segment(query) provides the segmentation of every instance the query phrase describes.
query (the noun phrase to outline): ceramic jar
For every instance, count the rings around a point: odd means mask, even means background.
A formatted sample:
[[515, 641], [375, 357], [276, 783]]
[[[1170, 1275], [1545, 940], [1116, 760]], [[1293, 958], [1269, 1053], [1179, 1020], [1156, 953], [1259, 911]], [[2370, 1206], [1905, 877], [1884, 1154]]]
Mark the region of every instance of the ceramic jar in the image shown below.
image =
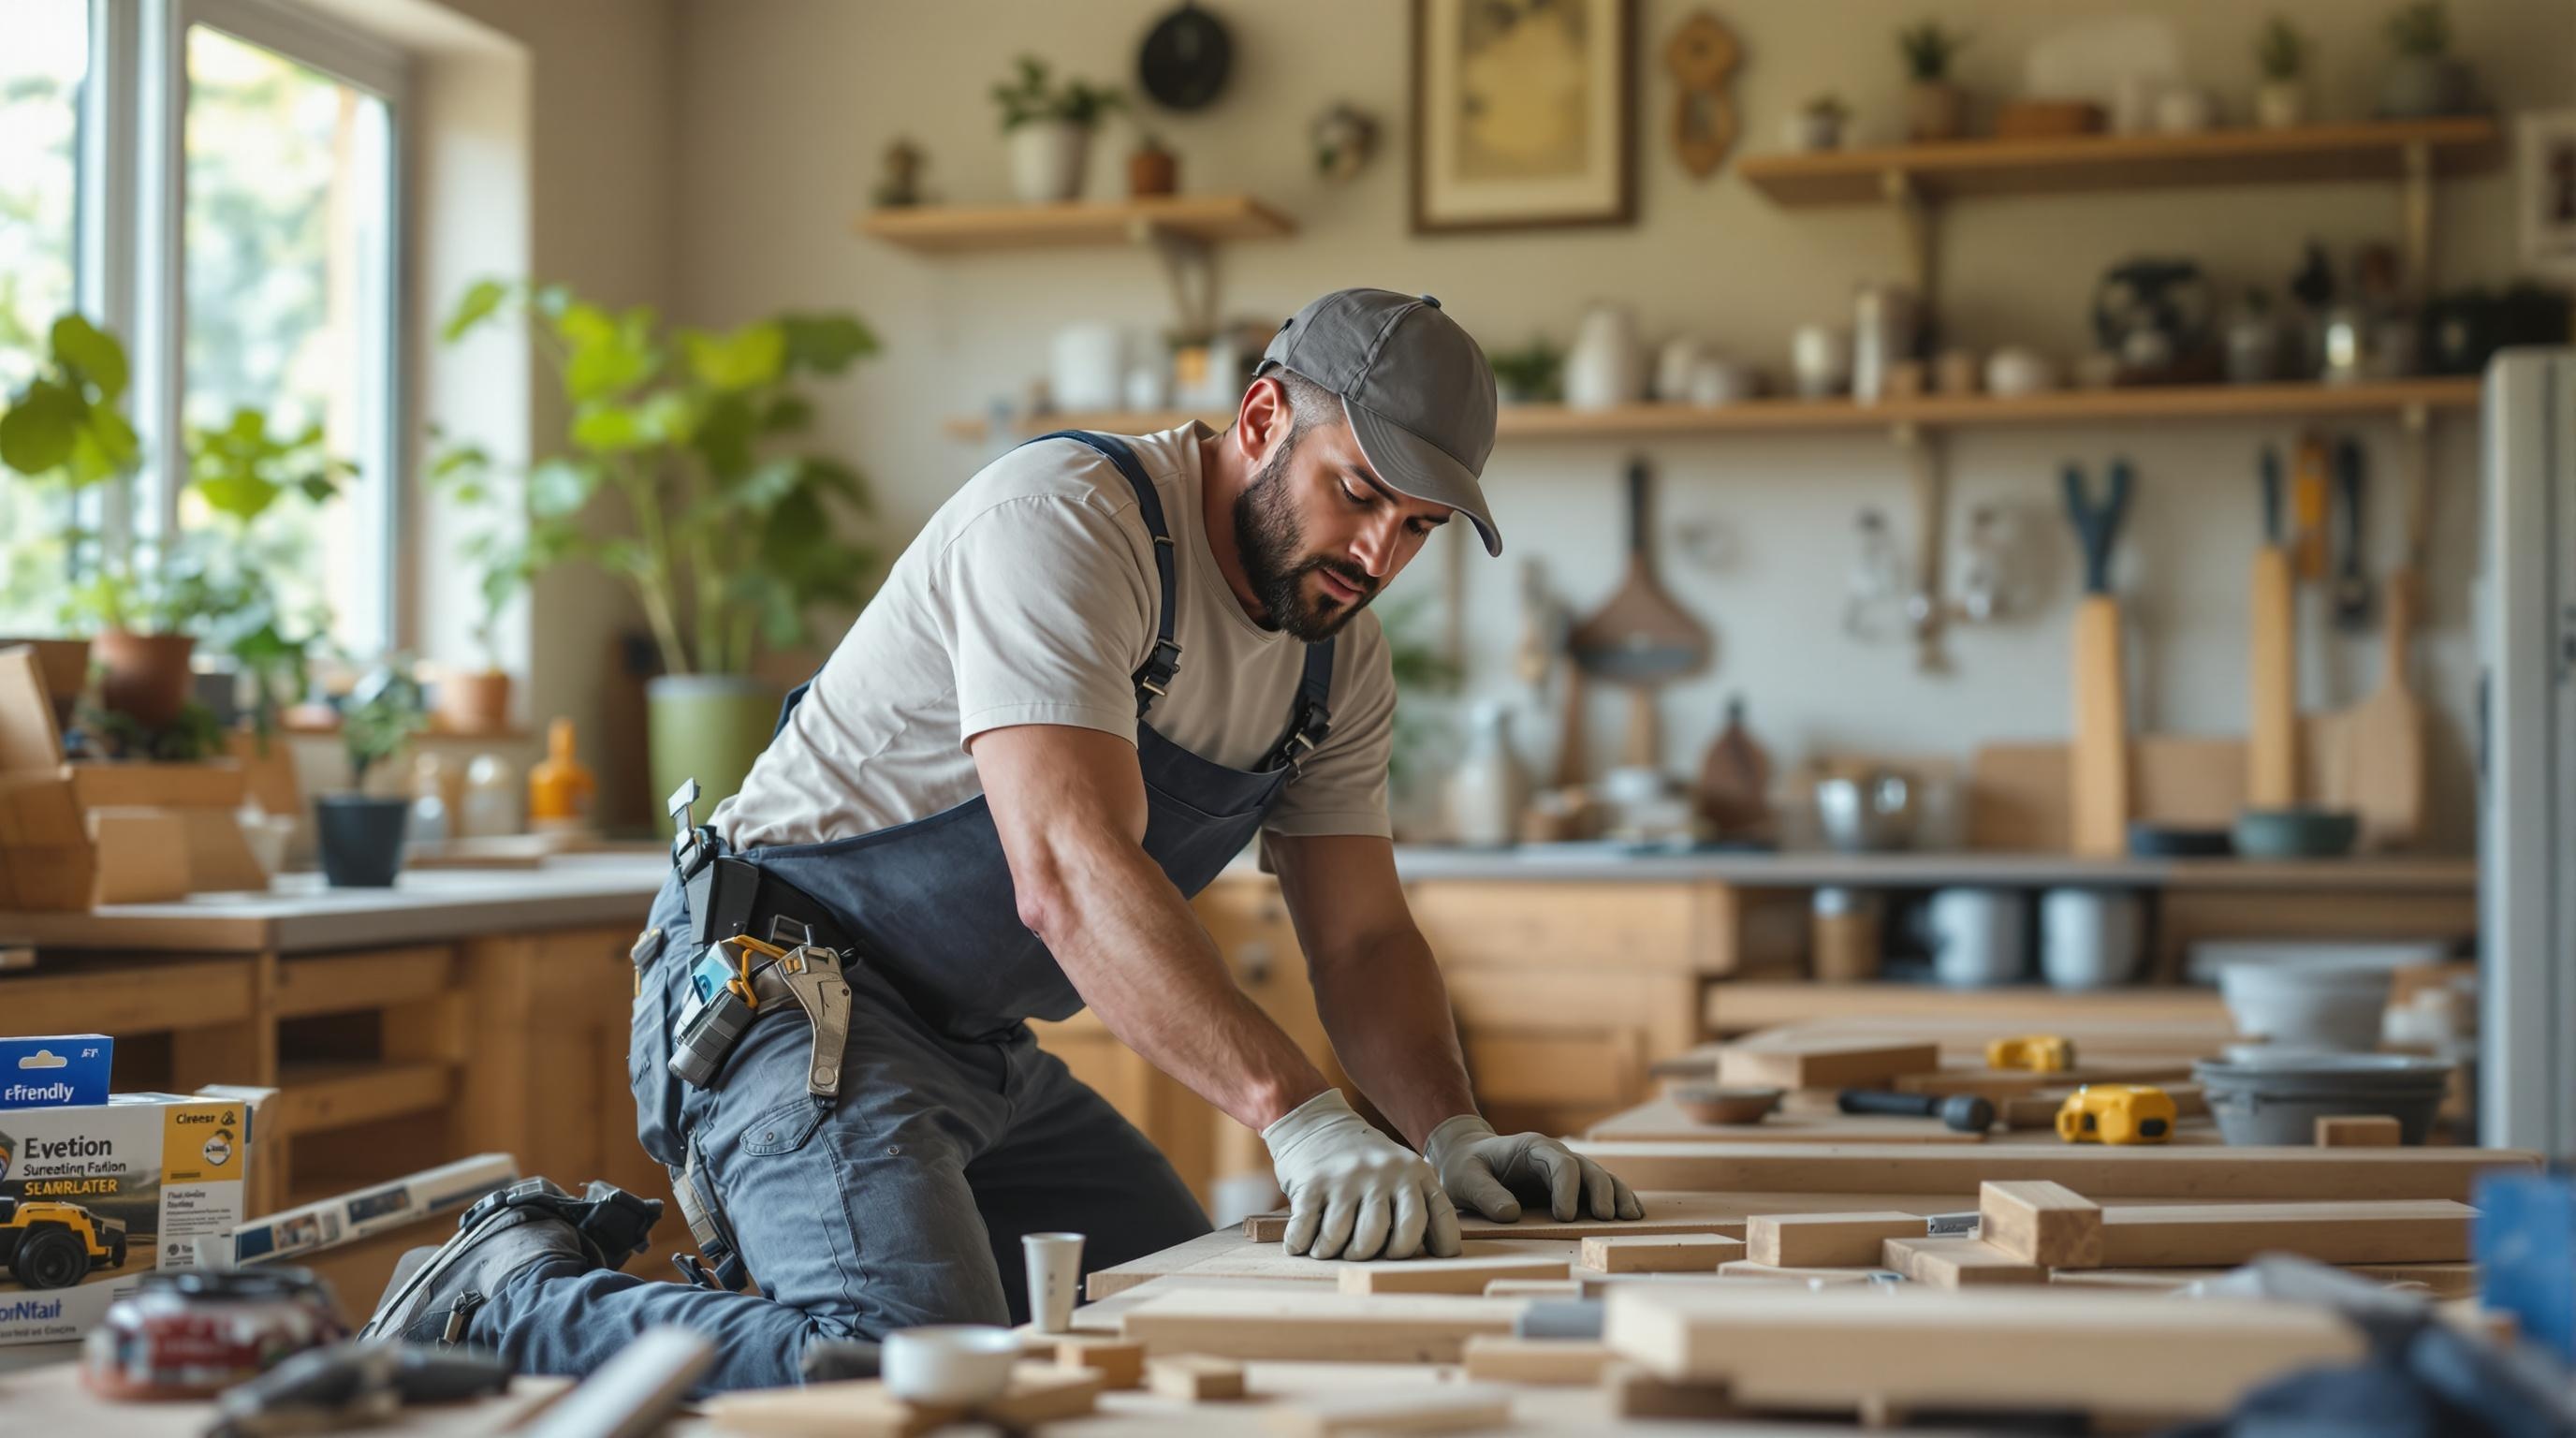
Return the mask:
[[1595, 304], [1585, 314], [1565, 363], [1564, 384], [1567, 405], [1575, 409], [1611, 409], [1641, 401], [1646, 377], [1634, 313], [1619, 305]]
[[1822, 399], [1840, 395], [1848, 389], [1852, 372], [1852, 341], [1848, 332], [1832, 325], [1812, 324], [1799, 327], [1792, 336], [1791, 365], [1795, 391], [1801, 399]]
[[1510, 743], [1509, 710], [1499, 703], [1487, 702], [1474, 708], [1468, 751], [1449, 779], [1446, 798], [1454, 841], [1468, 847], [1505, 847], [1517, 841], [1521, 813], [1529, 801], [1529, 779]]

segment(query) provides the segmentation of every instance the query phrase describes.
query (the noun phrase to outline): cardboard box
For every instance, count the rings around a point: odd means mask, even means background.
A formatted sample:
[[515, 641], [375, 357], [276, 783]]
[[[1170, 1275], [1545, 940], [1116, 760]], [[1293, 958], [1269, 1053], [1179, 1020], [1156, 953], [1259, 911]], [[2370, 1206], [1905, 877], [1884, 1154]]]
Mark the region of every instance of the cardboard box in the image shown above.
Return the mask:
[[240, 1096], [115, 1094], [104, 1104], [0, 1111], [0, 1345], [75, 1340], [97, 1324], [113, 1301], [136, 1290], [145, 1271], [197, 1267], [197, 1238], [227, 1234], [241, 1222], [255, 1108]]
[[103, 1034], [22, 1037], [0, 1037], [0, 1110], [81, 1105], [93, 1106], [108, 1103], [115, 1040]]

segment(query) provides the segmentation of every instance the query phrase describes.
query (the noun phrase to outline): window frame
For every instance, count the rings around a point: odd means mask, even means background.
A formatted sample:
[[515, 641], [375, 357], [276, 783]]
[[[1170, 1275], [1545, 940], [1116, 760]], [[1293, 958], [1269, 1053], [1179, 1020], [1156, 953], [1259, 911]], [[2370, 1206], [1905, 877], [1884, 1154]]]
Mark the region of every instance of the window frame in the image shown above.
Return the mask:
[[116, 545], [175, 532], [186, 475], [181, 416], [185, 397], [187, 37], [199, 24], [270, 51], [372, 95], [384, 106], [387, 124], [381, 293], [368, 296], [376, 340], [361, 353], [359, 412], [366, 417], [354, 457], [368, 483], [359, 518], [378, 576], [359, 613], [343, 616], [345, 637], [363, 649], [389, 650], [404, 629], [397, 545], [409, 487], [411, 369], [403, 299], [412, 278], [409, 205], [413, 135], [410, 56], [400, 47], [293, 0], [89, 0], [91, 52], [80, 120], [82, 177], [77, 238], [76, 303], [126, 338], [132, 375], [131, 418], [146, 453], [129, 513], [126, 495], [110, 485], [93, 520]]

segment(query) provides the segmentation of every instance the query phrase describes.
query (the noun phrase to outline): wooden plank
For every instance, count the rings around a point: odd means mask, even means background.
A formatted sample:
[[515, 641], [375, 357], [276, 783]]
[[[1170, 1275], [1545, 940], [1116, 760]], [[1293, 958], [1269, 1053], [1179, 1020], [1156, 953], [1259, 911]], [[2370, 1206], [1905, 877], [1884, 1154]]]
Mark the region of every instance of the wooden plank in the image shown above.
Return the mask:
[[1921, 1215], [1887, 1211], [1851, 1213], [1799, 1214], [1769, 1214], [1749, 1218], [1746, 1228], [1747, 1259], [1773, 1268], [1874, 1266], [1881, 1261], [1881, 1244], [1886, 1239], [1924, 1236], [1926, 1223]]
[[1882, 1265], [1919, 1283], [1944, 1289], [1997, 1285], [2045, 1285], [2050, 1277], [2046, 1268], [2027, 1262], [1977, 1238], [1960, 1237], [1886, 1239], [1882, 1246]]
[[1025, 1363], [1016, 1366], [1004, 1396], [970, 1408], [918, 1404], [893, 1396], [879, 1380], [855, 1380], [725, 1394], [706, 1400], [703, 1407], [716, 1428], [726, 1432], [794, 1438], [914, 1438], [972, 1417], [1013, 1429], [1082, 1417], [1096, 1410], [1100, 1384], [1098, 1374]]
[[1466, 1340], [1463, 1364], [1469, 1379], [1548, 1386], [1591, 1386], [1617, 1357], [1602, 1343], [1581, 1341], [1524, 1339], [1511, 1337], [1477, 1336]]
[[432, 997], [449, 988], [455, 968], [454, 951], [447, 946], [417, 946], [346, 954], [301, 956], [279, 960], [275, 1012], [281, 1018], [382, 1008]]
[[1127, 1310], [1121, 1317], [1121, 1334], [1155, 1352], [1192, 1352], [1250, 1360], [1295, 1360], [1385, 1363], [1453, 1363], [1461, 1359], [1465, 1339], [1478, 1334], [1509, 1334], [1526, 1303], [1517, 1300], [1441, 1295], [1352, 1296], [1290, 1285], [1255, 1294], [1219, 1289], [1187, 1289], [1158, 1295]]
[[2400, 1145], [2402, 1130], [2398, 1119], [2388, 1115], [2319, 1116], [2314, 1125], [2315, 1141], [2321, 1147], [2395, 1147]]
[[[1577, 1239], [1598, 1235], [1626, 1235], [1660, 1233], [1719, 1233], [1740, 1238], [1745, 1215], [1736, 1197], [1699, 1193], [1639, 1191], [1646, 1216], [1633, 1220], [1598, 1220], [1585, 1217], [1559, 1222], [1543, 1207], [1525, 1205], [1522, 1219], [1506, 1224], [1471, 1214], [1460, 1214], [1462, 1238], [1469, 1243], [1503, 1239]], [[1244, 1222], [1242, 1234], [1256, 1243], [1275, 1244], [1284, 1238], [1288, 1220], [1286, 1213], [1249, 1216]]]
[[2052, 1268], [2086, 1268], [2104, 1266], [2103, 1213], [2101, 1206], [2058, 1183], [2042, 1181], [1987, 1182], [1980, 1187], [1980, 1239], [2026, 1263]]
[[1957, 1132], [1931, 1120], [1856, 1117], [1832, 1113], [1777, 1113], [1757, 1124], [1720, 1125], [1701, 1123], [1687, 1117], [1672, 1099], [1659, 1097], [1591, 1125], [1585, 1132], [1592, 1139], [1760, 1142], [1765, 1143], [1874, 1142], [1917, 1143], [1976, 1143], [1985, 1141], [1985, 1134]]
[[1623, 1357], [1670, 1381], [1725, 1385], [1747, 1407], [1847, 1410], [1858, 1395], [1918, 1406], [2197, 1417], [2225, 1412], [2248, 1390], [2289, 1370], [2359, 1361], [2367, 1347], [2359, 1331], [2325, 1309], [2219, 1297], [2180, 1304], [2163, 1295], [2008, 1290], [1790, 1291], [1750, 1284], [1661, 1288], [1645, 1284], [1616, 1291], [1607, 1300], [1605, 1343]]
[[[1198, 1262], [1241, 1252], [1247, 1236], [1233, 1229], [1220, 1229], [1171, 1247], [1110, 1267], [1091, 1271], [1085, 1275], [1084, 1294], [1086, 1302], [1097, 1303], [1154, 1280], [1182, 1272]], [[1279, 1228], [1284, 1233], [1285, 1215], [1279, 1217]], [[1268, 1242], [1277, 1243], [1275, 1235]]]
[[1973, 1193], [1987, 1181], [2048, 1180], [2095, 1198], [2165, 1197], [2213, 1200], [2465, 1199], [2480, 1174], [2535, 1171], [2539, 1156], [2527, 1151], [2500, 1149], [2320, 1149], [2312, 1147], [2021, 1145], [1781, 1145], [1576, 1141], [1571, 1146], [1639, 1189], [1727, 1192]]
[[1344, 1263], [1338, 1276], [1338, 1290], [1345, 1294], [1428, 1293], [1482, 1295], [1489, 1283], [1499, 1280], [1565, 1280], [1571, 1265], [1562, 1258], [1463, 1258], [1425, 1259], [1391, 1262]]
[[280, 1092], [264, 1109], [263, 1118], [290, 1136], [436, 1109], [449, 1102], [453, 1076], [447, 1064], [429, 1062], [395, 1064], [373, 1063], [288, 1065], [281, 1073]]
[[1148, 1359], [1146, 1387], [1156, 1395], [1190, 1403], [1233, 1401], [1246, 1396], [1244, 1367], [1239, 1361], [1200, 1354], [1187, 1354]]
[[1929, 1072], [1940, 1068], [1939, 1048], [1935, 1043], [1786, 1033], [1758, 1035], [1720, 1049], [1718, 1079], [1723, 1085], [1772, 1086], [1788, 1089], [1878, 1086], [1901, 1075]]
[[1483, 1296], [1497, 1298], [1579, 1298], [1583, 1296], [1583, 1283], [1570, 1278], [1561, 1280], [1534, 1280], [1500, 1279], [1489, 1282], [1483, 1291]]
[[1770, 200], [1784, 206], [1884, 203], [1886, 176], [1902, 175], [1914, 192], [1936, 199], [1978, 195], [2056, 193], [2174, 186], [2261, 185], [2400, 178], [2411, 147], [2423, 146], [2438, 174], [2492, 168], [2501, 147], [2502, 128], [2488, 116], [2420, 120], [2370, 120], [2275, 129], [2240, 127], [2186, 134], [2084, 135], [1977, 139], [1827, 152], [1747, 155], [1737, 165], [1745, 180]]
[[1441, 1433], [1508, 1425], [1511, 1417], [1509, 1393], [1500, 1388], [1483, 1384], [1447, 1384], [1428, 1387], [1414, 1386], [1384, 1390], [1305, 1395], [1284, 1399], [1266, 1411], [1266, 1430], [1285, 1438], [1327, 1438], [1347, 1434]]
[[1801, 1287], [1816, 1283], [1857, 1283], [1869, 1281], [1870, 1275], [1883, 1268], [1876, 1254], [1866, 1264], [1807, 1267], [1770, 1265], [1748, 1259], [1731, 1261], [1719, 1266], [1719, 1275], [1724, 1278], [1795, 1283]]
[[170, 962], [83, 961], [63, 972], [0, 978], [0, 1010], [8, 1014], [7, 1028], [20, 1034], [103, 1032], [121, 1036], [241, 1023], [253, 1014], [254, 965], [249, 956]]
[[[1557, 1265], [1555, 1273], [1544, 1275], [1562, 1278], [1578, 1253], [1576, 1240], [1560, 1238], [1484, 1239], [1462, 1244], [1460, 1254], [1450, 1259], [1417, 1258], [1400, 1260], [1325, 1259], [1287, 1253], [1283, 1245], [1254, 1243], [1229, 1233], [1234, 1242], [1229, 1247], [1213, 1249], [1179, 1274], [1196, 1279], [1251, 1280], [1300, 1284], [1343, 1291], [1347, 1282], [1404, 1282], [1403, 1278], [1349, 1280], [1344, 1276], [1356, 1272], [1407, 1270], [1432, 1264], [1506, 1263], [1526, 1259]], [[1481, 1292], [1481, 1285], [1464, 1289], [1435, 1287], [1431, 1292]], [[1438, 1285], [1439, 1278], [1425, 1280]]]
[[1581, 1260], [1584, 1267], [1603, 1273], [1659, 1273], [1714, 1272], [1720, 1263], [1745, 1256], [1745, 1246], [1740, 1239], [1712, 1234], [1593, 1237], [1582, 1239]]
[[1141, 1387], [1144, 1381], [1145, 1349], [1139, 1344], [1094, 1336], [1083, 1335], [1055, 1337], [1052, 1347], [1054, 1360], [1059, 1369], [1095, 1371], [1100, 1375], [1102, 1389], [1125, 1390]]
[[2469, 1257], [2474, 1208], [2443, 1199], [2105, 1208], [2102, 1215], [2100, 1266], [2119, 1268], [2208, 1267], [2241, 1264], [2264, 1252], [2294, 1253], [2328, 1263], [2402, 1263], [2462, 1261]]

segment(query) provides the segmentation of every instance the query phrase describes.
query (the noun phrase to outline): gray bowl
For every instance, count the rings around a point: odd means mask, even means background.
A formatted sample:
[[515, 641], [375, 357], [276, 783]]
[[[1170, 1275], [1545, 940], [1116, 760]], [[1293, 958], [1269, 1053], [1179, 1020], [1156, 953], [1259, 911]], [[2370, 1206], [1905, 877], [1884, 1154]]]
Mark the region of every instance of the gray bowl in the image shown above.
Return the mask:
[[2444, 1096], [2453, 1065], [2446, 1061], [2409, 1055], [2294, 1052], [2247, 1053], [2240, 1059], [2198, 1061], [2193, 1073], [2228, 1145], [2305, 1146], [2313, 1144], [2316, 1118], [2385, 1115], [2398, 1119], [2402, 1144], [2421, 1145]]
[[2277, 809], [2247, 809], [2241, 812], [2232, 831], [2233, 848], [2242, 857], [2256, 859], [2285, 859], [2335, 857], [2349, 853], [2358, 839], [2358, 815], [2351, 811], [2308, 808]]

